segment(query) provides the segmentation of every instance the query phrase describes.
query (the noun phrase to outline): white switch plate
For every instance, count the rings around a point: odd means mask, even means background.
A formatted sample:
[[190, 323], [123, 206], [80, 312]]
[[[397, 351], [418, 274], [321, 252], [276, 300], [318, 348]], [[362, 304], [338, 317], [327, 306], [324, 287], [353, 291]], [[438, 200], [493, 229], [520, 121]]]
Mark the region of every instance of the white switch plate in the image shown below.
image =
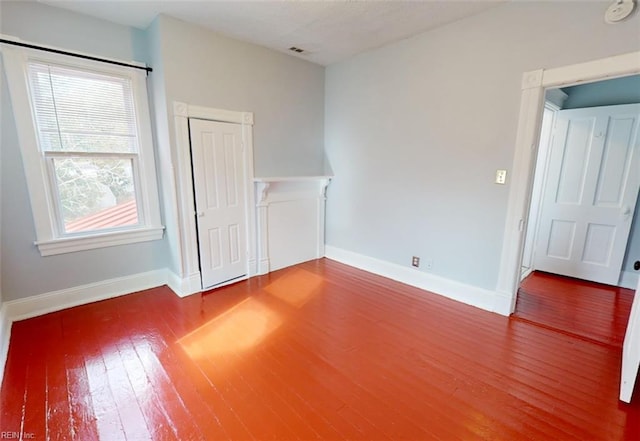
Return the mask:
[[497, 170], [496, 173], [495, 183], [498, 184], [505, 184], [506, 182], [506, 178], [507, 170]]

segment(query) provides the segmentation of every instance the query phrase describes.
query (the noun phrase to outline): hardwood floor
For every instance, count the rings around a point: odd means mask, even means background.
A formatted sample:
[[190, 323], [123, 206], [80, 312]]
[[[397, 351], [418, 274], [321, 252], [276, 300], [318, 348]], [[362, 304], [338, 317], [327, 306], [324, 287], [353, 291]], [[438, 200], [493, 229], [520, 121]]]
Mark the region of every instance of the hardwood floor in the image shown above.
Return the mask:
[[623, 341], [634, 295], [633, 290], [599, 284], [572, 278], [536, 271], [531, 274], [521, 283], [514, 316], [554, 330], [599, 343], [621, 348]]
[[640, 401], [636, 395], [629, 406], [617, 401], [621, 350], [516, 319], [492, 314], [330, 261], [321, 259], [182, 300], [163, 287], [15, 323], [1, 395], [0, 431], [25, 433], [27, 439], [124, 440], [312, 439], [510, 440], [640, 440]]

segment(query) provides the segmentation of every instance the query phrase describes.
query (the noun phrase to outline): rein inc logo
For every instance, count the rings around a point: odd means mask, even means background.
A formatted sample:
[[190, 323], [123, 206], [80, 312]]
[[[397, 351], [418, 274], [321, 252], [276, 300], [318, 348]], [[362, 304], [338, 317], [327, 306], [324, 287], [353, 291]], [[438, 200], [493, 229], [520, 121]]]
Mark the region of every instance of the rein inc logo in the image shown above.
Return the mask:
[[1, 431], [3, 432], [0, 432], [0, 439], [10, 439], [15, 440], [20, 439], [24, 440], [35, 439], [35, 434], [33, 433], [25, 432], [21, 434], [20, 432], [5, 431]]

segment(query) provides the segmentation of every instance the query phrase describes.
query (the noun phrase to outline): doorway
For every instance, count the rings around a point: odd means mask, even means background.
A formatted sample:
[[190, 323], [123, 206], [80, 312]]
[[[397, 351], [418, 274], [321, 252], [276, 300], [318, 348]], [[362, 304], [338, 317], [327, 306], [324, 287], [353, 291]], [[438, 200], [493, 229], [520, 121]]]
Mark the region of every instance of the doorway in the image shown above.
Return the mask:
[[638, 59], [640, 52], [633, 52], [606, 58], [562, 67], [524, 72], [522, 80], [522, 91], [514, 161], [511, 175], [514, 177], [510, 188], [500, 265], [496, 294], [495, 311], [507, 315], [514, 312], [521, 276], [521, 267], [526, 223], [528, 219], [535, 154], [540, 131], [545, 90], [559, 87], [563, 87], [610, 78], [616, 78], [640, 74]]
[[[640, 74], [640, 51], [588, 62], [551, 69], [542, 69], [523, 73], [521, 101], [515, 153], [512, 174], [514, 178], [510, 189], [499, 274], [496, 292], [496, 311], [508, 315], [515, 310], [518, 288], [520, 284], [522, 256], [524, 246], [525, 226], [528, 219], [535, 154], [539, 136], [545, 90], [551, 88], [567, 86], [610, 78], [617, 78]], [[640, 340], [640, 315], [637, 308], [640, 291], [640, 282], [636, 288], [635, 299], [629, 319], [623, 347], [623, 360], [621, 372], [621, 399], [628, 402], [637, 376], [640, 357], [636, 343]]]
[[[187, 296], [213, 286], [218, 287], [257, 275], [256, 256], [256, 214], [255, 205], [252, 128], [254, 121], [253, 113], [203, 107], [175, 101], [173, 106], [176, 140], [175, 157], [164, 157], [162, 162], [167, 170], [167, 196], [172, 199], [165, 205], [177, 207], [177, 212], [167, 215], [167, 232], [176, 265], [176, 273], [169, 276], [169, 285], [179, 296]], [[230, 202], [240, 212], [244, 212], [244, 225], [228, 219], [226, 231], [223, 223], [218, 226], [201, 225], [202, 230], [214, 230], [208, 237], [209, 243], [204, 245], [211, 250], [211, 269], [215, 270], [218, 257], [213, 250], [225, 246], [222, 239], [225, 234], [229, 237], [229, 227], [233, 230], [237, 223], [237, 231], [232, 231], [231, 240], [236, 248], [228, 253], [227, 262], [235, 264], [235, 273], [226, 273], [233, 265], [223, 265], [226, 271], [209, 279], [201, 274], [201, 269], [208, 266], [201, 263], [200, 240], [203, 236], [198, 234], [198, 219], [204, 210], [197, 210], [195, 184], [197, 171], [193, 167], [194, 160], [200, 164], [205, 159], [192, 157], [192, 138], [190, 128], [191, 122], [201, 121], [205, 127], [199, 132], [203, 137], [203, 148], [211, 154], [210, 146], [215, 142], [220, 146], [224, 145], [224, 134], [215, 141], [215, 131], [208, 124], [221, 123], [226, 128], [235, 128], [233, 134], [227, 136], [227, 149], [237, 149], [239, 140], [240, 153], [236, 150], [234, 161], [239, 161], [232, 167], [236, 176], [235, 186], [200, 179], [211, 191], [200, 192], [200, 196], [210, 199], [215, 192], [211, 185], [217, 186], [217, 191], [229, 191], [231, 187], [238, 197]], [[197, 207], [208, 208], [215, 204], [209, 200]], [[219, 232], [221, 238], [220, 243], [215, 243]], [[208, 170], [215, 170], [216, 166], [209, 166]], [[218, 166], [222, 166], [225, 161], [218, 161]], [[205, 171], [205, 176], [212, 173]]]
[[546, 91], [545, 104], [533, 181], [522, 263], [522, 278], [536, 270], [617, 286], [635, 288], [637, 276], [633, 269], [633, 262], [639, 257], [632, 253], [633, 249], [640, 249], [640, 224], [636, 208], [640, 181], [640, 161], [638, 152], [640, 109], [640, 102], [640, 76], [636, 75]]
[[[621, 347], [633, 296], [634, 283], [626, 285], [623, 274], [633, 266], [632, 242], [640, 239], [640, 223], [632, 219], [637, 204], [640, 169], [638, 155], [640, 108], [640, 100], [640, 75], [600, 81], [566, 88], [547, 90], [536, 161], [522, 264], [523, 269], [514, 316], [554, 330], [612, 346]], [[601, 237], [589, 233], [593, 224], [606, 234]]]

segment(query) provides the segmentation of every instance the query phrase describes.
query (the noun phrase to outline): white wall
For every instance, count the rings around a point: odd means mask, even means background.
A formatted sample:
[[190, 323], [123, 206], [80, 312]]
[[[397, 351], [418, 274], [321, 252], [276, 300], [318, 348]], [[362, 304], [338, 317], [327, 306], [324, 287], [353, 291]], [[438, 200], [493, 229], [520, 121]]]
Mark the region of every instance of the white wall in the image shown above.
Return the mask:
[[[41, 257], [33, 243], [36, 236], [9, 95], [7, 91], [2, 89], [2, 129], [0, 149], [2, 157], [0, 197], [2, 218], [0, 240], [2, 244], [1, 253], [1, 290], [4, 302], [66, 288], [167, 267], [167, 248], [165, 240], [45, 257]], [[2, 14], [0, 24], [3, 33], [16, 36], [28, 41], [127, 60], [139, 59], [140, 45], [144, 43], [143, 34], [139, 31], [33, 2], [2, 2]], [[2, 87], [7, 88], [3, 77]]]
[[604, 4], [581, 2], [551, 3], [517, 1], [407, 40], [366, 53], [326, 69], [325, 136], [327, 154], [336, 176], [329, 187], [327, 211], [327, 244], [408, 267], [413, 254], [433, 261], [432, 273], [460, 282], [491, 290], [496, 288], [509, 187], [493, 184], [496, 169], [509, 169], [512, 163], [523, 72], [586, 61], [640, 49], [640, 13], [630, 20], [611, 27], [603, 22]]

